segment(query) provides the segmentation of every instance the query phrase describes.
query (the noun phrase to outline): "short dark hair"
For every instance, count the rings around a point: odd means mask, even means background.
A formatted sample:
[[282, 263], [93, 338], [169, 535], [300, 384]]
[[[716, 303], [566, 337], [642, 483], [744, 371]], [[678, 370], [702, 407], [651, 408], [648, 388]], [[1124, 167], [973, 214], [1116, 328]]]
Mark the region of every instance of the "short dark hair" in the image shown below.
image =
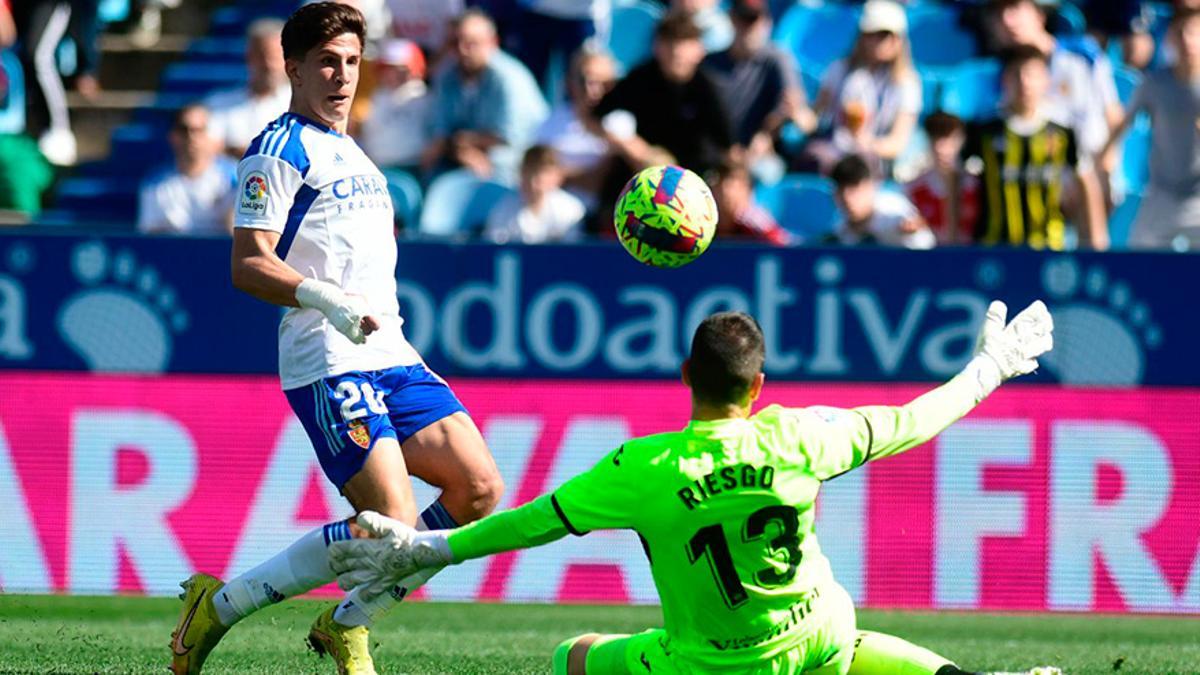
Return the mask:
[[1175, 11], [1170, 20], [1170, 26], [1175, 27], [1181, 26], [1185, 21], [1195, 18], [1200, 17], [1200, 9], [1192, 8], [1180, 8]]
[[711, 173], [711, 182], [718, 183], [736, 177], [749, 181], [753, 180], [750, 173], [749, 165], [744, 161], [729, 157], [725, 157]]
[[175, 110], [171, 118], [172, 124], [172, 129], [179, 128], [183, 123], [185, 117], [191, 112], [198, 109], [208, 115], [210, 111], [206, 105], [200, 101], [192, 101]]
[[1003, 73], [1009, 73], [1011, 69], [1019, 67], [1030, 61], [1038, 61], [1049, 67], [1049, 55], [1034, 45], [1016, 45], [1003, 50], [1000, 55]]
[[285, 58], [301, 60], [313, 49], [332, 40], [341, 35], [348, 33], [356, 35], [364, 46], [366, 41], [365, 19], [360, 11], [353, 7], [339, 2], [323, 1], [303, 6], [292, 14], [283, 27], [281, 37], [282, 46]]
[[871, 167], [862, 156], [855, 154], [849, 154], [836, 163], [832, 170], [831, 177], [837, 188], [843, 188], [859, 184], [873, 178]]
[[756, 320], [746, 313], [729, 311], [714, 314], [703, 320], [697, 328], [693, 337], [688, 366], [688, 375], [694, 397], [704, 403], [719, 404], [743, 403], [757, 375], [762, 372], [765, 359], [764, 337]]
[[936, 139], [948, 137], [965, 129], [964, 122], [958, 117], [953, 114], [938, 110], [927, 116], [923, 124], [925, 132], [930, 139]]
[[655, 39], [670, 42], [676, 42], [686, 40], [701, 40], [702, 33], [689, 14], [681, 11], [673, 11], [665, 16], [656, 27], [654, 35]]
[[522, 172], [534, 172], [546, 169], [559, 167], [561, 165], [557, 151], [551, 146], [540, 144], [536, 144], [527, 149], [522, 159], [521, 166]]

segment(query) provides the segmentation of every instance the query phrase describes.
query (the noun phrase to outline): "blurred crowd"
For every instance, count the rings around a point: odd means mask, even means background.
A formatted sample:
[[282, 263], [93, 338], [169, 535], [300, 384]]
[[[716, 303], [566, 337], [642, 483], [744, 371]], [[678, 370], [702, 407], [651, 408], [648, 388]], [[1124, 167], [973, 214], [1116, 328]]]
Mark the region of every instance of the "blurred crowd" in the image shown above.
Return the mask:
[[[1126, 242], [1130, 248], [1187, 250], [1200, 245], [1200, 0], [1152, 3], [1135, 0], [1096, 0], [1071, 5], [1024, 0], [913, 4], [952, 7], [958, 25], [998, 75], [981, 86], [995, 90], [985, 115], [955, 116], [929, 91], [909, 39], [911, 8], [891, 0], [869, 0], [856, 9], [853, 45], [826, 65], [799, 60], [776, 28], [781, 18], [823, 3], [770, 0], [635, 0], [652, 20], [636, 60], [613, 50], [613, 13], [629, 5], [617, 0], [353, 0], [374, 28], [349, 131], [389, 178], [400, 232], [416, 236], [480, 237], [497, 242], [541, 243], [610, 236], [613, 206], [626, 179], [643, 166], [676, 162], [708, 179], [721, 210], [718, 236], [789, 246], [811, 244], [878, 245], [922, 249], [948, 245], [1009, 245], [1040, 249], [1109, 248], [1114, 210], [1137, 208]], [[167, 136], [176, 161], [142, 182], [137, 229], [147, 233], [217, 233], [229, 230], [236, 161], [260, 129], [288, 108], [289, 91], [276, 18], [252, 22], [246, 33], [247, 82], [178, 110]], [[21, 12], [0, 0], [0, 45], [18, 44], [25, 79], [27, 120], [23, 129], [0, 128], [0, 174], [20, 173], [26, 184], [0, 176], [0, 208], [29, 208], [49, 181], [28, 181], [34, 165], [70, 164], [74, 153], [60, 75], [44, 55], [69, 33], [82, 45], [95, 40], [94, 0], [16, 0]], [[1121, 170], [1122, 137], [1140, 119], [1149, 119], [1148, 179], [1133, 194]], [[67, 85], [85, 95], [96, 90], [94, 49], [82, 47]], [[467, 202], [479, 213], [439, 219], [437, 209]], [[1119, 91], [1117, 70], [1141, 73], [1131, 93]], [[161, 4], [140, 7], [139, 21]]]

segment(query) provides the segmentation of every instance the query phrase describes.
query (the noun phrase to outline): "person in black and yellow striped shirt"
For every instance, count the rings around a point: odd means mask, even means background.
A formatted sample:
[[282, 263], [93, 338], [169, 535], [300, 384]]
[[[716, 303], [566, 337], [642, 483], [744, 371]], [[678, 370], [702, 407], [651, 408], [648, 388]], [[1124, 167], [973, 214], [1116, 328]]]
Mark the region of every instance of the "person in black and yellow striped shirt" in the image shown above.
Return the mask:
[[[1004, 54], [1003, 80], [1007, 105], [1001, 117], [975, 126], [971, 130], [963, 151], [969, 169], [977, 170], [981, 181], [981, 210], [976, 227], [976, 241], [981, 244], [1023, 246], [1039, 249], [1062, 250], [1067, 242], [1067, 223], [1064, 214], [1064, 196], [1080, 181], [1094, 179], [1090, 162], [1079, 155], [1073, 130], [1049, 120], [1044, 101], [1049, 81], [1048, 57], [1034, 46], [1013, 47]], [[1086, 200], [1088, 206], [1080, 209], [1080, 235], [1086, 241], [1092, 239], [1093, 223], [1103, 224], [1103, 215]]]

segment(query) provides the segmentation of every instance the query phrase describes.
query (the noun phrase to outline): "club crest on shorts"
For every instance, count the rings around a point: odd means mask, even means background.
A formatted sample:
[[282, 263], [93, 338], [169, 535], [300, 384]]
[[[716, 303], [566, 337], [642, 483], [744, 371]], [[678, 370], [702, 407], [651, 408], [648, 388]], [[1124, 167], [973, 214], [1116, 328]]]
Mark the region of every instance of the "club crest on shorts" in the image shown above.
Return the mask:
[[348, 426], [347, 435], [355, 444], [364, 449], [368, 449], [370, 445], [370, 435], [366, 423], [359, 419], [355, 419], [348, 422]]

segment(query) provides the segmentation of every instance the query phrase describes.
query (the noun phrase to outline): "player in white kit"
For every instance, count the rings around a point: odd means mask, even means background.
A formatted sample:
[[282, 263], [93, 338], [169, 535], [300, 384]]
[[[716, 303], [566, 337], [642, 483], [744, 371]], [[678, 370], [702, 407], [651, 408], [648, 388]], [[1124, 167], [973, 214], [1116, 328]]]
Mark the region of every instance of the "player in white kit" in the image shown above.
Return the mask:
[[[357, 511], [374, 510], [427, 529], [443, 529], [478, 519], [494, 509], [503, 488], [496, 466], [479, 431], [444, 381], [429, 369], [404, 337], [396, 295], [397, 248], [393, 233], [393, 213], [384, 177], [345, 131], [357, 84], [365, 31], [362, 14], [351, 6], [322, 1], [296, 10], [281, 33], [292, 93], [289, 112], [270, 124], [252, 143], [239, 166], [232, 260], [232, 280], [239, 289], [272, 304], [288, 307], [279, 328], [279, 369], [284, 392], [311, 439], [324, 472]], [[226, 583], [201, 573], [182, 583], [184, 604], [171, 642], [173, 672], [199, 673], [209, 653], [232, 624], [260, 608], [333, 581], [326, 548], [334, 541], [365, 535], [351, 518], [317, 528], [274, 557]], [[374, 674], [366, 632], [371, 622], [432, 576], [424, 573], [406, 579], [378, 598], [366, 601], [355, 591], [316, 618], [308, 637], [317, 653], [332, 655], [341, 675]], [[438, 500], [418, 515], [408, 475], [412, 474], [443, 490]]]

